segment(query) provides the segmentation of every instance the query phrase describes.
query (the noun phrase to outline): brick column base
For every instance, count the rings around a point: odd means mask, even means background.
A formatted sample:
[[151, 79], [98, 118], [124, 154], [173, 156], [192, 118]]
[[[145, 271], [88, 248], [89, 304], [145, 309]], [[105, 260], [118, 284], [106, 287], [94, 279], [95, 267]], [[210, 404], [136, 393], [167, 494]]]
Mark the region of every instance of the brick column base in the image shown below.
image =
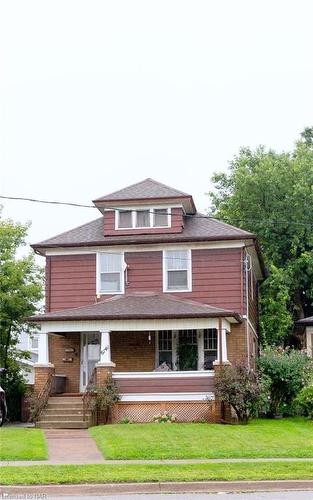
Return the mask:
[[48, 379], [49, 375], [50, 374], [54, 374], [55, 370], [53, 364], [49, 363], [47, 364], [35, 364], [34, 366], [35, 374], [34, 391], [38, 393], [43, 389]]
[[96, 385], [99, 386], [105, 385], [105, 384], [107, 380], [112, 374], [116, 365], [114, 364], [116, 363], [97, 363], [96, 368]]

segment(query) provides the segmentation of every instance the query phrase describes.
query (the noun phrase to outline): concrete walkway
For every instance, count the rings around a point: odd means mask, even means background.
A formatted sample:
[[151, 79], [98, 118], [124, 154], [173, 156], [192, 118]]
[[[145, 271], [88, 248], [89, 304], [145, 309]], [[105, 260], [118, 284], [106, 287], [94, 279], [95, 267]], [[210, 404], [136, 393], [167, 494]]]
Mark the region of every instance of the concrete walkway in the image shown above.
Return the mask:
[[73, 463], [104, 463], [104, 459], [95, 442], [85, 429], [60, 429], [50, 429], [44, 431], [48, 449], [49, 460], [40, 463], [48, 464], [49, 463], [60, 464]]

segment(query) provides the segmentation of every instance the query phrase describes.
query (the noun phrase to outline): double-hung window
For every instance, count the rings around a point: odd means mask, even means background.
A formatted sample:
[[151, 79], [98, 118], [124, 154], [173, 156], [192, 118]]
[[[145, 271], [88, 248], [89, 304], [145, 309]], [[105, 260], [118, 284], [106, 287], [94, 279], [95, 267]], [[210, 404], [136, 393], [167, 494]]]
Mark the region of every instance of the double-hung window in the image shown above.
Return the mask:
[[203, 332], [204, 357], [204, 369], [209, 370], [213, 369], [213, 362], [217, 359], [218, 351], [218, 343], [217, 328], [211, 328], [209, 329], [204, 329]]
[[163, 291], [191, 291], [191, 250], [167, 250], [163, 252]]
[[99, 266], [98, 275], [98, 293], [123, 293], [124, 285], [124, 259], [123, 254], [115, 253], [99, 253], [98, 256], [98, 268]]
[[167, 366], [172, 369], [173, 368], [172, 355], [172, 332], [173, 331], [169, 330], [158, 331], [158, 358], [157, 362], [158, 366], [163, 365], [161, 364], [166, 363]]

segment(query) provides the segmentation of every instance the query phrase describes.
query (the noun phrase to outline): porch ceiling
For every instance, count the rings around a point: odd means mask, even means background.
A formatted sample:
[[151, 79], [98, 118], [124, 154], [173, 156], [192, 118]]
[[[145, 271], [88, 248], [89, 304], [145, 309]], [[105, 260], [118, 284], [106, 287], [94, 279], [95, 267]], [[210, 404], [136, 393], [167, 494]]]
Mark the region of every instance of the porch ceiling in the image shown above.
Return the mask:
[[186, 318], [226, 318], [231, 322], [239, 323], [243, 320], [238, 313], [188, 300], [182, 300], [166, 294], [151, 294], [122, 295], [116, 296], [91, 305], [38, 315], [30, 316], [27, 321], [38, 322], [60, 321], [109, 320], [175, 319]]

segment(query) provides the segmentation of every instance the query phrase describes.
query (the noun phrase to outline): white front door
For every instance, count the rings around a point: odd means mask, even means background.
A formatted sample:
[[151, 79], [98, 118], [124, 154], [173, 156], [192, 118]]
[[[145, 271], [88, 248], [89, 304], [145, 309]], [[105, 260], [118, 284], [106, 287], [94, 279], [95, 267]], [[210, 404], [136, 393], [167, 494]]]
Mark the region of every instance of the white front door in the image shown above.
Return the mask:
[[81, 333], [81, 355], [80, 359], [81, 361], [80, 384], [80, 391], [83, 392], [85, 391], [87, 386], [90, 381], [92, 374], [96, 364], [100, 359], [100, 332], [96, 332], [94, 333]]

